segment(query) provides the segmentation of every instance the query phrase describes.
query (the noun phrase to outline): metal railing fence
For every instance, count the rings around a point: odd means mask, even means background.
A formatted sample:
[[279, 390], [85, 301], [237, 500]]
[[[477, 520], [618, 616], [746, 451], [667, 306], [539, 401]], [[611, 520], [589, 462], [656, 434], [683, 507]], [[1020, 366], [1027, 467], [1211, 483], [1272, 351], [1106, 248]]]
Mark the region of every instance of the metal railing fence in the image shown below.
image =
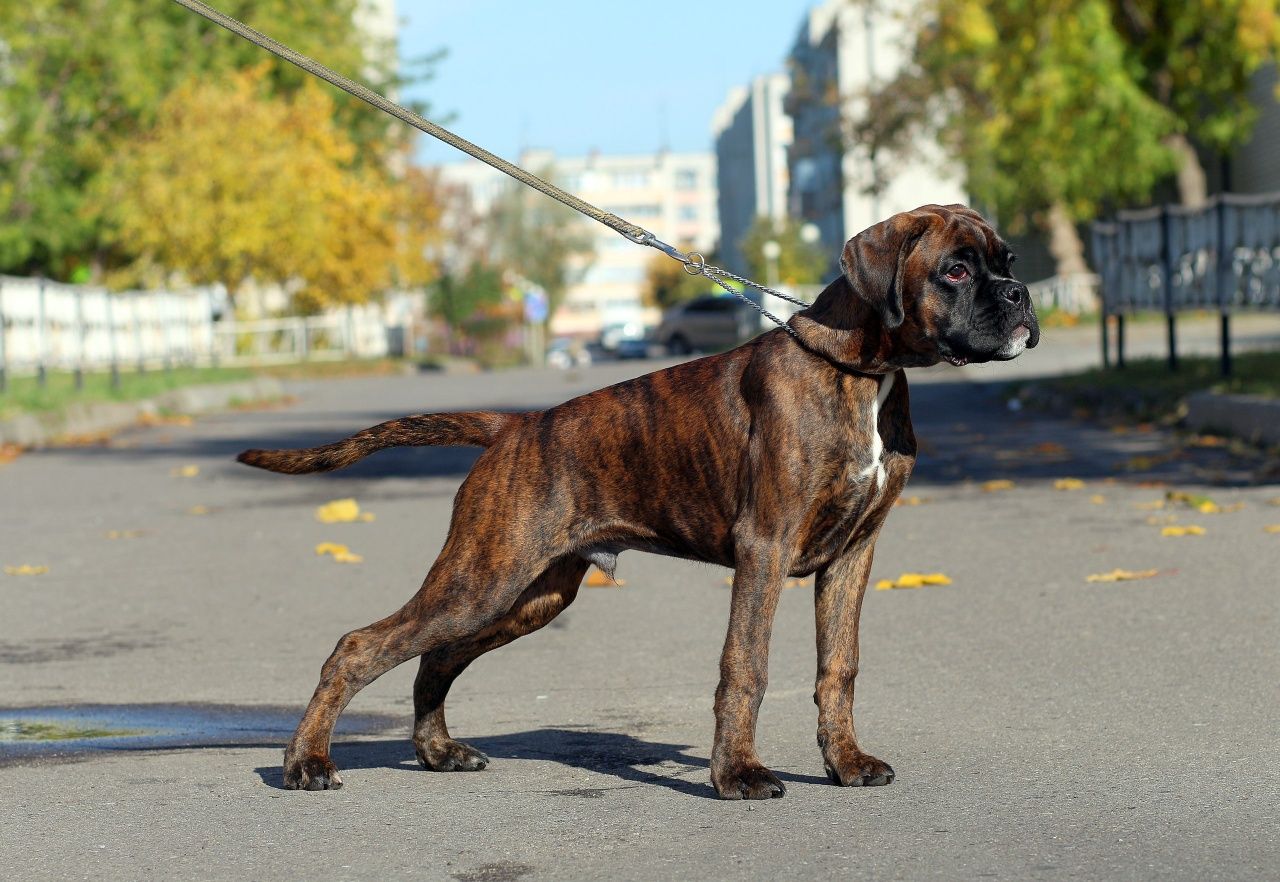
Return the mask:
[[1259, 195], [1219, 194], [1202, 207], [1162, 206], [1118, 213], [1114, 220], [1093, 223], [1091, 233], [1092, 257], [1101, 281], [1101, 343], [1104, 367], [1112, 366], [1110, 328], [1115, 325], [1115, 367], [1124, 367], [1125, 318], [1140, 311], [1164, 312], [1167, 329], [1168, 363], [1171, 370], [1178, 368], [1176, 317], [1180, 311], [1213, 310], [1220, 314], [1220, 356], [1223, 375], [1231, 373], [1230, 319], [1233, 312], [1244, 310], [1280, 310], [1280, 193]]

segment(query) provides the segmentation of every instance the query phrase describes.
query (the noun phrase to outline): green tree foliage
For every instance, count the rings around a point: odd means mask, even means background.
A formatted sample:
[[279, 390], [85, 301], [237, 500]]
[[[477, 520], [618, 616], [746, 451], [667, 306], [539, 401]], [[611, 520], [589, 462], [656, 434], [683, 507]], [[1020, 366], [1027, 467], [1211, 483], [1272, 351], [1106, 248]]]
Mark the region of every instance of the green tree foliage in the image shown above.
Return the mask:
[[780, 286], [820, 284], [830, 264], [830, 259], [817, 243], [806, 243], [802, 236], [803, 222], [792, 218], [777, 222], [762, 216], [754, 221], [740, 244], [741, 251], [747, 263], [750, 275], [754, 280], [767, 283], [770, 278], [770, 266], [763, 253], [765, 242], [776, 241], [780, 250], [776, 263], [776, 275], [772, 281]]
[[1124, 45], [1113, 29], [1106, 0], [1037, 0], [997, 5], [979, 0], [927, 0], [924, 26], [918, 31], [912, 60], [897, 80], [884, 85], [871, 99], [869, 111], [854, 131], [871, 149], [908, 153], [911, 141], [923, 134], [934, 137], [965, 167], [968, 190], [977, 201], [993, 209], [1005, 226], [1016, 230], [1038, 214], [1059, 206], [1073, 219], [1089, 218], [1104, 199], [1143, 199], [1158, 180], [1172, 170], [1173, 158], [1160, 142], [1176, 128], [1173, 116], [1150, 100], [1130, 75]]
[[1275, 62], [1280, 44], [1280, 4], [1275, 0], [1216, 0], [1207, 4], [1178, 0], [1111, 0], [1112, 22], [1124, 43], [1128, 68], [1143, 91], [1176, 116], [1181, 131], [1213, 150], [1225, 153], [1248, 138], [1257, 119], [1257, 109], [1247, 98], [1250, 76], [1266, 63]]
[[[153, 126], [166, 95], [193, 78], [221, 79], [233, 71], [265, 62], [266, 53], [172, 3], [153, 0], [24, 0], [4, 3], [0, 19], [0, 271], [43, 272], [66, 279], [84, 265], [108, 259], [101, 237], [101, 217], [85, 205], [86, 192], [107, 160], [130, 149], [131, 138]], [[373, 45], [352, 24], [356, 0], [222, 0], [222, 10], [347, 74], [372, 81], [375, 88], [393, 86], [394, 47]], [[385, 120], [345, 97], [339, 100], [337, 119], [365, 159], [381, 160], [399, 135]], [[308, 76], [282, 62], [267, 60], [269, 93], [286, 96], [297, 91]]]
[[[1275, 57], [1280, 39], [1277, 0], [1217, 0], [1211, 3], [1185, 3], [1180, 0], [1021, 0], [1015, 3], [992, 3], [987, 0], [923, 0], [911, 60], [900, 75], [869, 95], [865, 114], [853, 124], [853, 135], [865, 148], [906, 154], [921, 135], [932, 136], [964, 166], [969, 192], [1014, 231], [1034, 222], [1053, 229], [1059, 260], [1081, 250], [1072, 223], [1093, 218], [1104, 203], [1144, 201], [1159, 181], [1196, 160], [1186, 136], [1223, 151], [1247, 138], [1256, 117], [1245, 96], [1250, 74]], [[884, 185], [884, 180], [868, 182], [869, 190]]]
[[[491, 243], [497, 263], [521, 278], [544, 289], [548, 297], [548, 321], [563, 301], [567, 288], [583, 274], [595, 252], [588, 219], [554, 200], [517, 182], [510, 181], [492, 206], [488, 220]], [[548, 170], [534, 172], [546, 180], [552, 180]]]
[[443, 274], [432, 287], [429, 299], [429, 313], [442, 319], [452, 332], [459, 334], [468, 334], [477, 320], [497, 311], [504, 299], [504, 287], [501, 269], [479, 262], [473, 262], [460, 272]]

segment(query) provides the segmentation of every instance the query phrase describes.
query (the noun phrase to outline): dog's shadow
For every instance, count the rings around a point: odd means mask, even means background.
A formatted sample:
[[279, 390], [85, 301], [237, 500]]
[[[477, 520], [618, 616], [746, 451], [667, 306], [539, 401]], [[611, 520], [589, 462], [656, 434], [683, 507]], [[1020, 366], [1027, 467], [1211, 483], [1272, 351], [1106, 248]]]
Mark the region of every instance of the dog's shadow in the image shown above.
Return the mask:
[[[708, 759], [687, 754], [691, 746], [647, 741], [626, 734], [569, 728], [542, 728], [520, 733], [463, 739], [495, 760], [545, 760], [614, 777], [630, 784], [661, 786], [689, 796], [715, 799], [716, 795], [708, 780], [701, 774], [696, 781], [679, 777], [692, 770], [710, 768]], [[339, 770], [385, 768], [426, 774], [414, 756], [412, 745], [404, 739], [370, 741], [336, 742], [331, 746], [332, 757]], [[284, 786], [281, 766], [265, 766], [255, 770], [267, 785], [280, 790]], [[826, 784], [827, 778], [774, 771], [784, 782]], [[600, 790], [588, 787], [563, 792], [588, 797], [599, 796]]]

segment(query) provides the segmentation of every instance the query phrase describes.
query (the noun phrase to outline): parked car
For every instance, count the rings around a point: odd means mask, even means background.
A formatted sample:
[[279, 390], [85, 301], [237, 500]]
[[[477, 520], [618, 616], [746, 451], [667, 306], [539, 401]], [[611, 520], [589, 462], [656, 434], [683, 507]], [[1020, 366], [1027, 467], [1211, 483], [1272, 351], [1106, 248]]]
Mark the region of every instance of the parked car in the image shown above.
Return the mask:
[[568, 369], [572, 367], [584, 367], [592, 364], [592, 358], [585, 346], [575, 339], [566, 337], [560, 337], [552, 340], [546, 350], [546, 364], [551, 367], [559, 369]]
[[719, 351], [737, 346], [758, 334], [762, 330], [759, 313], [739, 298], [727, 295], [707, 295], [678, 305], [666, 311], [653, 339], [673, 355], [688, 354], [695, 351]]
[[648, 358], [660, 353], [655, 353], [654, 349], [661, 349], [653, 344], [653, 327], [644, 328], [643, 334], [638, 337], [629, 337], [619, 340], [614, 354], [617, 359], [639, 359]]
[[645, 329], [640, 322], [629, 321], [627, 322], [614, 322], [604, 325], [601, 330], [599, 341], [600, 348], [605, 352], [611, 354], [616, 353], [620, 346], [629, 341], [642, 340], [645, 336]]

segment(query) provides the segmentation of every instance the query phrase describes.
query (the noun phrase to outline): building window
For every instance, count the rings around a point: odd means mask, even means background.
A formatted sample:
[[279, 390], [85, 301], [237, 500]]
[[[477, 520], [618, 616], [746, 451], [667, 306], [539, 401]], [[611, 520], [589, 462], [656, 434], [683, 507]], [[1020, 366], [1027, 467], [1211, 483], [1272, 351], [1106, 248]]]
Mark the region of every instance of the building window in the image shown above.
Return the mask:
[[679, 207], [678, 215], [680, 220], [687, 221], [695, 221], [698, 217], [698, 211], [696, 206], [690, 205], [684, 205]]
[[675, 185], [677, 190], [687, 191], [696, 189], [698, 185], [698, 174], [696, 170], [690, 169], [679, 169], [675, 175]]
[[612, 178], [612, 183], [615, 188], [624, 189], [635, 189], [644, 188], [649, 185], [649, 176], [647, 172], [642, 170], [625, 170], [613, 173]]

